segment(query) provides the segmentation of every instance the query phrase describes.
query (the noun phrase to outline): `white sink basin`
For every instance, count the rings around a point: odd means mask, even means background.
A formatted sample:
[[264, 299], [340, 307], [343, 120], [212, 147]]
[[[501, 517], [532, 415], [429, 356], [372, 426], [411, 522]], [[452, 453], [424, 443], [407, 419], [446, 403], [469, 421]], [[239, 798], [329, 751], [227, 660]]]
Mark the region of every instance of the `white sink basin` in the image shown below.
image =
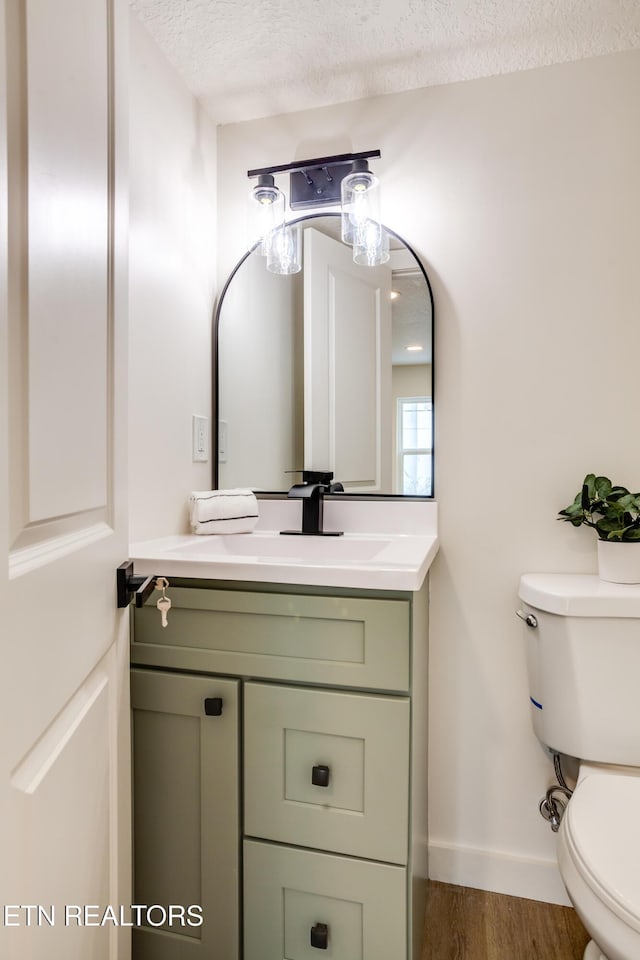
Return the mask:
[[[276, 529], [258, 529], [252, 533], [231, 535], [177, 535], [134, 544], [130, 548], [130, 558], [134, 561], [136, 574], [189, 578], [284, 583], [323, 586], [411, 591], [419, 590], [438, 548], [434, 504], [428, 515], [433, 514], [434, 522], [421, 524], [422, 514], [402, 503], [398, 505], [376, 505], [377, 513], [368, 505], [365, 520], [378, 523], [378, 530], [361, 530], [365, 523], [358, 511], [360, 505], [348, 504], [349, 513], [325, 519], [325, 529], [345, 529], [343, 536], [305, 536], [280, 534], [279, 529], [297, 528], [288, 520]], [[261, 522], [269, 521], [269, 504], [261, 503]], [[359, 524], [360, 532], [349, 532], [349, 527]]]
[[169, 552], [179, 555], [186, 553], [191, 557], [203, 560], [231, 559], [236, 558], [245, 560], [249, 558], [257, 562], [280, 563], [287, 561], [299, 563], [352, 563], [372, 560], [390, 545], [389, 539], [342, 536], [326, 536], [320, 537], [281, 535], [269, 532], [255, 532], [242, 535], [198, 536], [195, 542], [191, 539], [172, 548]]

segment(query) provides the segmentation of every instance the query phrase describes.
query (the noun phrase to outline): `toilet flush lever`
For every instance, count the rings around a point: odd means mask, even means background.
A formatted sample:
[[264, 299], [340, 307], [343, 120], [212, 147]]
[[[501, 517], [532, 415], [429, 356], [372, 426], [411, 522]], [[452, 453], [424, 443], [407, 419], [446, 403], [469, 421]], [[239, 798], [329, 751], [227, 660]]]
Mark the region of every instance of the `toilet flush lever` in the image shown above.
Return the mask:
[[528, 614], [518, 608], [515, 612], [517, 616], [525, 622], [529, 627], [536, 628], [538, 625], [538, 621], [534, 614]]

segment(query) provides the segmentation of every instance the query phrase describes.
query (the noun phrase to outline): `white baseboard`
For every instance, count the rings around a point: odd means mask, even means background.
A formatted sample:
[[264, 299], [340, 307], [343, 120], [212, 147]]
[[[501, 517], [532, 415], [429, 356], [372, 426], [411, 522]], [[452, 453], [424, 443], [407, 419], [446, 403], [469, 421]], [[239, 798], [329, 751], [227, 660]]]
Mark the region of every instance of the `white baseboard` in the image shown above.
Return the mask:
[[429, 879], [561, 905], [570, 905], [557, 865], [555, 861], [515, 857], [491, 851], [449, 845], [435, 842], [428, 845]]

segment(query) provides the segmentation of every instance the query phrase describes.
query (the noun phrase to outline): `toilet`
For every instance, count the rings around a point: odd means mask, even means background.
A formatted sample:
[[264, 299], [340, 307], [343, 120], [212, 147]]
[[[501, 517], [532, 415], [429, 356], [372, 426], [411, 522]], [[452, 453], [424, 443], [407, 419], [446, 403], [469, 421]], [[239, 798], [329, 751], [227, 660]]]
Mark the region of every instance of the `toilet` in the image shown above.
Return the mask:
[[538, 738], [549, 750], [577, 758], [580, 763], [576, 787], [566, 808], [558, 834], [558, 860], [560, 872], [572, 903], [592, 938], [585, 951], [583, 960], [640, 960], [640, 682], [640, 585], [622, 585], [601, 581], [597, 576], [560, 574], [526, 574], [521, 579], [519, 589], [521, 604], [518, 614], [523, 621], [533, 727]]

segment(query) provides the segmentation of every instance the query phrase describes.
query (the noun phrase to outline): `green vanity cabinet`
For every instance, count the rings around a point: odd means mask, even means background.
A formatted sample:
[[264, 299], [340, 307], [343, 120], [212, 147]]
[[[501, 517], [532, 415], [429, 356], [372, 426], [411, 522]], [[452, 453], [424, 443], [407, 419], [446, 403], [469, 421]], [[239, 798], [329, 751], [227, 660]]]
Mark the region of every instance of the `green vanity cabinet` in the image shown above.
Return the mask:
[[[201, 928], [137, 929], [133, 960], [179, 960], [193, 956], [216, 960], [315, 960], [419, 960], [426, 882], [427, 648], [427, 585], [418, 594], [198, 580], [173, 582], [169, 590], [172, 604], [166, 629], [152, 601], [134, 614], [132, 649], [132, 692], [134, 716], [135, 902], [202, 905], [205, 921]], [[221, 716], [207, 716], [204, 703], [223, 701]]]

